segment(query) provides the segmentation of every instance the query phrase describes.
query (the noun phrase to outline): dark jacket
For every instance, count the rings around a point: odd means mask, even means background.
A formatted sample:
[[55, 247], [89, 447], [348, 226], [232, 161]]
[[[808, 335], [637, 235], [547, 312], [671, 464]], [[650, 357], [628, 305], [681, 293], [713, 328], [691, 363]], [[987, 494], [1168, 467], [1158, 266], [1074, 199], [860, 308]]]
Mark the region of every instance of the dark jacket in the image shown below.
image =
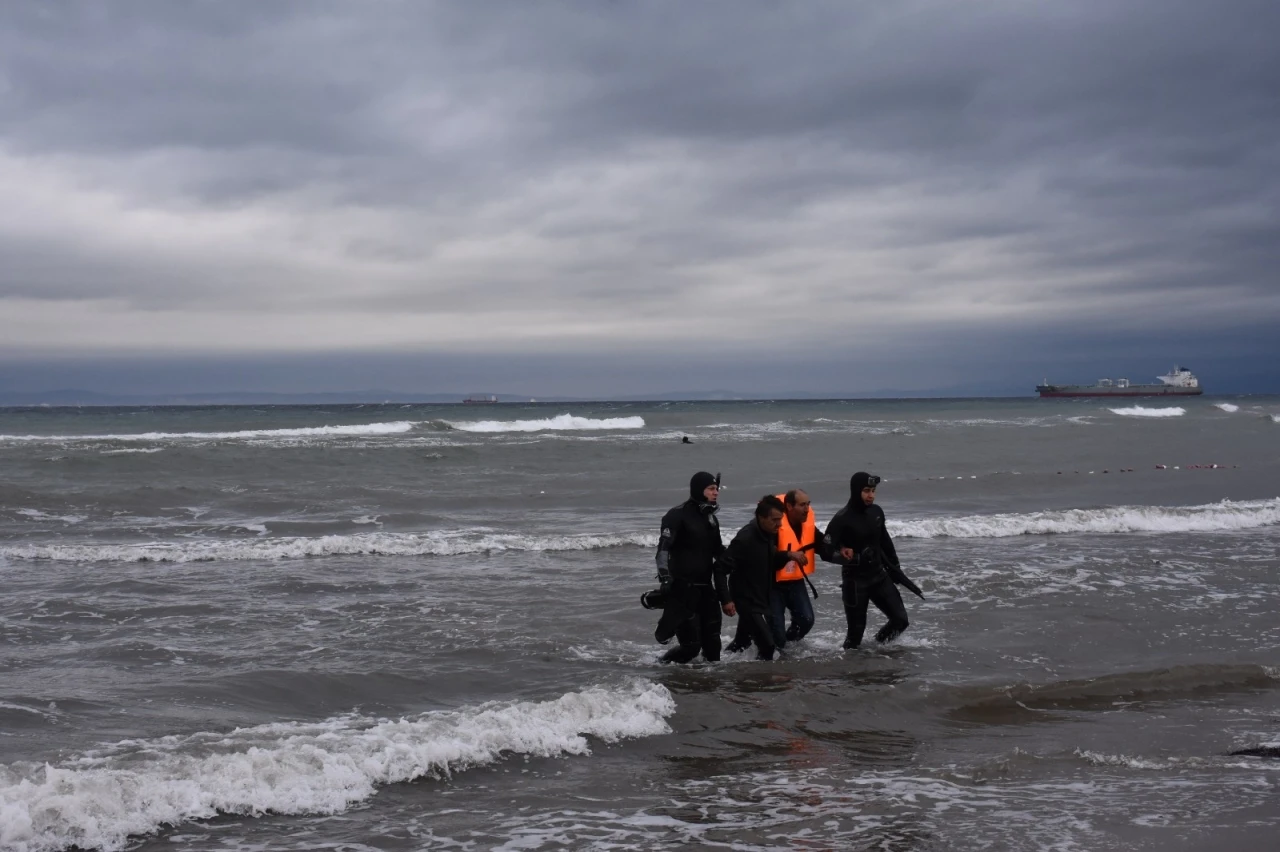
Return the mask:
[[[877, 568], [887, 564], [898, 565], [899, 562], [893, 542], [885, 526], [885, 516], [879, 505], [863, 506], [859, 499], [858, 503], [851, 502], [837, 512], [827, 527], [824, 541], [825, 549], [831, 557], [827, 561], [846, 563], [838, 554], [840, 548], [848, 547], [854, 551], [855, 558], [847, 564], [859, 565], [859, 573], [878, 573]], [[862, 558], [865, 551], [868, 558]]]
[[[689, 584], [705, 585], [713, 583], [717, 560], [725, 550], [715, 513], [704, 513], [697, 502], [691, 499], [671, 509], [663, 516], [657, 554], [660, 574], [664, 561], [672, 579]], [[721, 589], [723, 580], [715, 583]], [[728, 600], [721, 594], [721, 601]]]
[[[884, 512], [878, 505], [864, 506], [859, 496], [837, 512], [827, 527], [824, 540], [825, 550], [818, 551], [824, 560], [844, 565], [842, 576], [861, 585], [877, 582], [886, 576], [895, 584], [903, 586], [923, 599], [922, 591], [903, 572], [892, 540], [886, 528]], [[844, 560], [839, 553], [841, 547], [850, 547], [854, 553], [853, 560]]]
[[776, 573], [787, 561], [785, 553], [778, 551], [776, 537], [767, 535], [753, 519], [734, 536], [722, 561], [728, 566], [729, 594], [740, 613], [770, 613], [770, 600], [775, 582]]

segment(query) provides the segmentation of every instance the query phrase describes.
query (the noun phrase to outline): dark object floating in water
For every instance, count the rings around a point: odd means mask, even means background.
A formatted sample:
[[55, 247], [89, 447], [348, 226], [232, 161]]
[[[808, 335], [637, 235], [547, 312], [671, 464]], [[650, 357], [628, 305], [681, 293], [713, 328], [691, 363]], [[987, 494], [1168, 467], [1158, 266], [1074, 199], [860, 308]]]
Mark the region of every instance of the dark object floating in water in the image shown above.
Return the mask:
[[1251, 756], [1271, 758], [1280, 758], [1280, 746], [1276, 745], [1267, 745], [1235, 750], [1228, 753], [1232, 756]]
[[692, 442], [688, 436], [683, 436], [681, 442], [684, 444], [691, 444]]

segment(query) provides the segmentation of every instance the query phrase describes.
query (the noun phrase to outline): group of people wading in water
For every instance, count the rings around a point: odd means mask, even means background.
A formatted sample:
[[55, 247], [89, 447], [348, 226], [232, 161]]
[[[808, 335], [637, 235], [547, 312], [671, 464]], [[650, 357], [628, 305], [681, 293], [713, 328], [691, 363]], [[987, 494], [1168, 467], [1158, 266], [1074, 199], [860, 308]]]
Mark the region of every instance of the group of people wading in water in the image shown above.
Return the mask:
[[[843, 605], [848, 626], [843, 648], [858, 648], [865, 630], [868, 604], [873, 603], [889, 620], [875, 635], [876, 642], [889, 642], [908, 627], [908, 617], [897, 586], [901, 585], [923, 599], [920, 589], [903, 573], [881, 508], [874, 503], [880, 477], [858, 471], [850, 480], [850, 499], [823, 531], [816, 526], [809, 496], [801, 488], [759, 499], [752, 519], [724, 546], [717, 518], [720, 476], [701, 471], [691, 478], [689, 499], [664, 514], [656, 557], [659, 588], [641, 596], [645, 607], [663, 610], [654, 638], [664, 646], [674, 638], [678, 644], [663, 655], [662, 662], [690, 663], [700, 652], [706, 661], [720, 660], [722, 614], [739, 618], [737, 633], [727, 650], [742, 651], [754, 642], [760, 659], [769, 660], [788, 643], [802, 639], [815, 624], [808, 577], [815, 570], [817, 558], [841, 566]], [[785, 623], [787, 611], [792, 615], [789, 627]]]

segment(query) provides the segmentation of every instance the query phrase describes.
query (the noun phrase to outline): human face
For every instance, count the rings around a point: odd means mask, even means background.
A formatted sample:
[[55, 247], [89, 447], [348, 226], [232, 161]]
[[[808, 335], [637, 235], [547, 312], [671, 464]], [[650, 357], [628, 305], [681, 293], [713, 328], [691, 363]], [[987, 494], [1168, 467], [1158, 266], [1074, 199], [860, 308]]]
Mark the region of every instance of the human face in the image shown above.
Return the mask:
[[864, 487], [861, 492], [861, 497], [864, 505], [870, 506], [875, 503], [876, 489], [872, 487]]
[[781, 525], [783, 517], [783, 513], [776, 509], [771, 509], [767, 516], [756, 516], [757, 522], [763, 532], [769, 535], [773, 535], [777, 533]]
[[808, 494], [801, 491], [796, 491], [795, 496], [795, 503], [787, 506], [787, 519], [793, 524], [802, 524], [807, 517], [811, 506], [811, 500]]
[[719, 486], [715, 484], [710, 484], [704, 490], [703, 495], [705, 500], [710, 503], [716, 503], [718, 499]]

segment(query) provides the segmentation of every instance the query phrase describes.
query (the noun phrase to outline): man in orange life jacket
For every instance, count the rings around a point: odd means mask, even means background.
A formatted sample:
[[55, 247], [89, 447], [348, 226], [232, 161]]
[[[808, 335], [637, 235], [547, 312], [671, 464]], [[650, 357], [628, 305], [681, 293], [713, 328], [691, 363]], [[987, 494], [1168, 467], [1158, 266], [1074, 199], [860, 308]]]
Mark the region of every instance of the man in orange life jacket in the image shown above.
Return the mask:
[[[780, 649], [786, 642], [800, 640], [812, 629], [815, 618], [806, 578], [813, 573], [816, 563], [816, 551], [826, 537], [816, 527], [809, 494], [799, 489], [793, 489], [780, 496], [785, 508], [785, 519], [778, 532], [778, 550], [802, 552], [806, 557], [806, 563], [789, 562], [777, 571], [772, 607], [772, 623], [776, 644]], [[789, 628], [784, 624], [788, 610], [792, 619]]]
[[[777, 533], [777, 550], [804, 553], [806, 562], [789, 562], [776, 572], [771, 601], [770, 625], [772, 629], [775, 648], [782, 649], [788, 641], [796, 641], [804, 637], [813, 627], [815, 617], [807, 586], [809, 582], [806, 578], [815, 570], [816, 554], [828, 559], [824, 533], [816, 526], [809, 495], [801, 489], [793, 489], [778, 497], [784, 508], [784, 520]], [[746, 623], [740, 618], [737, 632], [727, 650], [735, 652], [744, 650], [752, 641]], [[789, 628], [784, 622], [787, 610], [791, 613], [792, 622]]]

